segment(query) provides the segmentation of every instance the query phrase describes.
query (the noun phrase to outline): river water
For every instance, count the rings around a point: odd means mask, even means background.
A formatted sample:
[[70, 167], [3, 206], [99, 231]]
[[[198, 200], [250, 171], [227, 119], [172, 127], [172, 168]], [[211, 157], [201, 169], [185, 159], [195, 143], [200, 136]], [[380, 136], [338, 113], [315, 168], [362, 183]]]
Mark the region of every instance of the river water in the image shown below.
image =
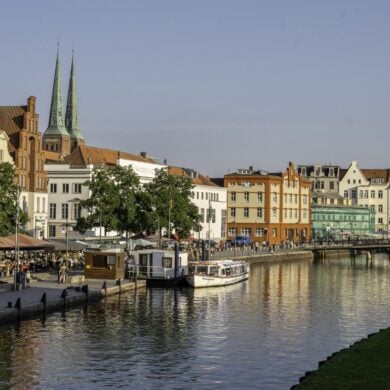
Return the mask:
[[201, 289], [148, 289], [113, 297], [85, 308], [79, 308], [16, 324], [0, 327], [0, 388], [41, 389], [232, 389], [288, 389], [306, 371], [316, 368], [318, 363], [332, 353], [390, 324], [390, 264], [387, 255], [376, 255], [370, 265], [364, 257], [327, 260], [322, 263], [313, 263], [307, 260], [256, 265], [252, 265], [250, 279], [243, 283], [228, 287]]

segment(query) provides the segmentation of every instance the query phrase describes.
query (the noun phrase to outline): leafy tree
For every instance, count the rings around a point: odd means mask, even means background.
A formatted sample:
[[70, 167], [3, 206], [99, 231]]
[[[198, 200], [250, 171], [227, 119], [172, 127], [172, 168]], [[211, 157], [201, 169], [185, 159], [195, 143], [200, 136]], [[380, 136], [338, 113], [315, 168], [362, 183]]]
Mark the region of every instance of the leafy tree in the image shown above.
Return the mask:
[[18, 195], [19, 188], [15, 182], [15, 168], [9, 163], [0, 163], [0, 236], [4, 236], [15, 233], [17, 208], [18, 207], [18, 213], [19, 225], [23, 225], [27, 223], [28, 219], [28, 215], [18, 206], [16, 200]]
[[80, 202], [81, 208], [88, 210], [88, 216], [79, 218], [76, 225], [76, 230], [83, 232], [89, 228], [101, 226], [105, 228], [105, 231], [115, 230], [121, 233], [131, 231], [134, 224], [134, 218], [136, 214], [136, 204], [137, 194], [139, 190], [139, 180], [131, 167], [114, 166], [116, 167], [95, 168], [92, 173], [92, 178], [84, 184], [88, 187], [91, 193], [90, 198]]
[[145, 187], [146, 192], [150, 194], [155, 217], [158, 219], [160, 227], [165, 227], [169, 233], [174, 229], [178, 234], [180, 238], [187, 237], [191, 230], [200, 230], [198, 210], [196, 206], [190, 201], [191, 191], [193, 187], [190, 178], [185, 176], [175, 176], [171, 174], [166, 170], [158, 170], [156, 176], [152, 182], [148, 183]]

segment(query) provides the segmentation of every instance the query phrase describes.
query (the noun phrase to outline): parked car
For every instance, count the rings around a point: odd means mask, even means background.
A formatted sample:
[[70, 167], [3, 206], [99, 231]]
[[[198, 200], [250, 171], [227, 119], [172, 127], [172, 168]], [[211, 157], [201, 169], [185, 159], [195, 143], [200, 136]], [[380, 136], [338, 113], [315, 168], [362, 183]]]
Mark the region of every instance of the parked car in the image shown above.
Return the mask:
[[237, 245], [238, 246], [249, 245], [251, 244], [251, 240], [249, 237], [245, 236], [237, 236], [232, 240], [231, 241], [231, 245], [233, 246]]

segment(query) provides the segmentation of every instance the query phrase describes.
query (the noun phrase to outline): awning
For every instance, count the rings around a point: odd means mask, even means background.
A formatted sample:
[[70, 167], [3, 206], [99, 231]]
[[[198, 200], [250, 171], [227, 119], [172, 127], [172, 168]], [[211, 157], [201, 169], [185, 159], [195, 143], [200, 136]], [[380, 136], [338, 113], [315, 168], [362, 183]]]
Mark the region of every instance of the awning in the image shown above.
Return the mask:
[[[38, 240], [31, 237], [27, 235], [22, 234], [18, 234], [17, 238], [18, 242], [19, 250], [50, 250], [54, 248], [54, 245], [53, 245], [47, 241], [43, 240]], [[16, 246], [16, 235], [12, 235], [4, 237], [0, 237], [0, 250], [14, 250]]]

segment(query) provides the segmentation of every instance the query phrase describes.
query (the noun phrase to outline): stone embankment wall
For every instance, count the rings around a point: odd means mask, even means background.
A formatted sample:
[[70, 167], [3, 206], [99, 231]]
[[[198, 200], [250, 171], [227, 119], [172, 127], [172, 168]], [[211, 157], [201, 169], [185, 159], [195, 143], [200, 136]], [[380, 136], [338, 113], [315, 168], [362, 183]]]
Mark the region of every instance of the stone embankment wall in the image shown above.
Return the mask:
[[49, 298], [45, 299], [45, 293], [41, 294], [33, 303], [24, 304], [23, 299], [18, 298], [17, 291], [13, 292], [12, 300], [4, 303], [2, 301], [3, 306], [0, 310], [0, 323], [11, 322], [60, 310], [65, 310], [70, 307], [80, 306], [89, 302], [96, 301], [105, 297], [140, 288], [144, 288], [146, 285], [145, 281], [137, 281], [136, 283], [132, 282], [124, 283], [117, 286], [112, 286], [105, 288], [90, 288], [85, 286], [65, 288], [62, 290], [58, 289], [58, 295], [54, 298]]
[[310, 251], [294, 251], [290, 252], [278, 252], [271, 254], [251, 255], [238, 257], [235, 259], [244, 260], [251, 264], [264, 263], [270, 262], [289, 261], [306, 259], [309, 260], [313, 260], [313, 253]]

